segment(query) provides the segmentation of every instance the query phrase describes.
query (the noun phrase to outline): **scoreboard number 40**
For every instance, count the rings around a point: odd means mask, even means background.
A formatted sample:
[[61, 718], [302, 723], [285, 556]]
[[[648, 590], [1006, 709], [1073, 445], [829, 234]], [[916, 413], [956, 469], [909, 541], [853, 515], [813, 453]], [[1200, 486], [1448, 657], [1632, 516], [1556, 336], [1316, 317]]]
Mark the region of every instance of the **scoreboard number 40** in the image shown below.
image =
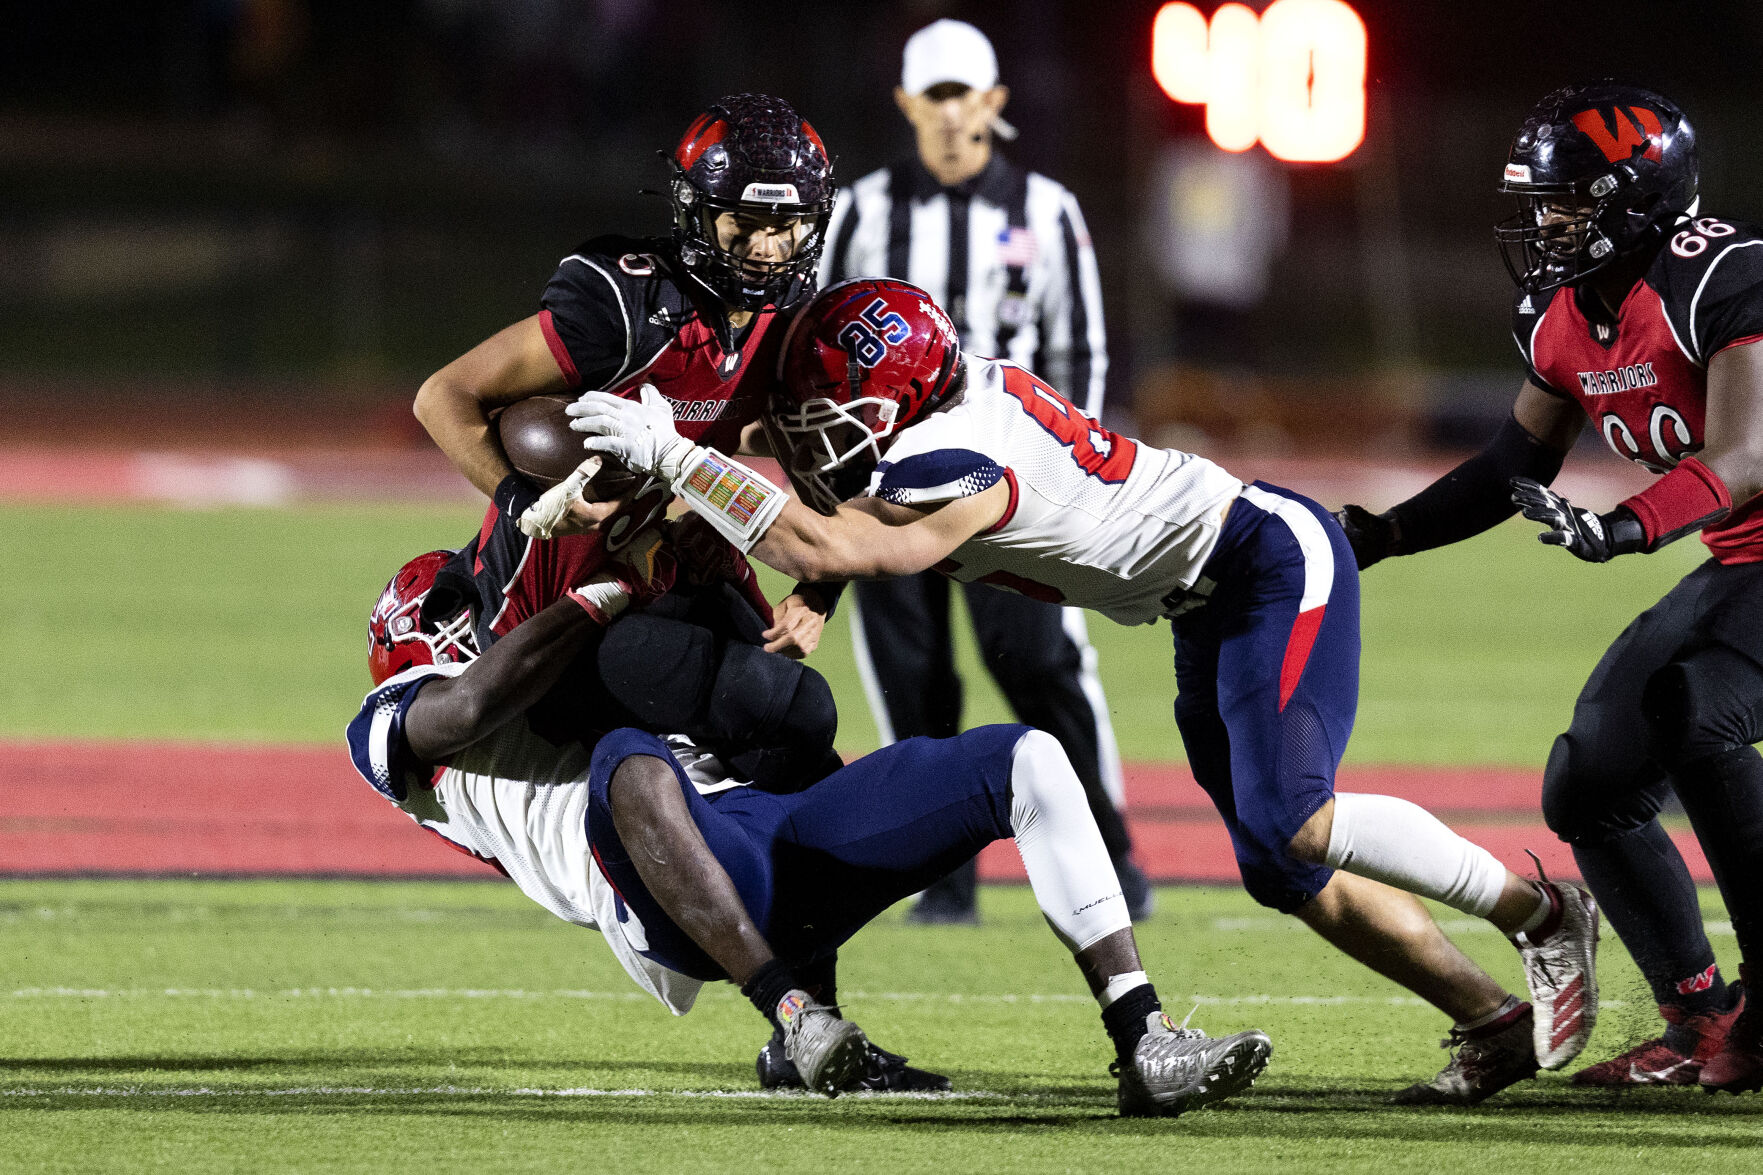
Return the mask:
[[1367, 32], [1357, 12], [1341, 0], [1275, 0], [1260, 16], [1242, 3], [1225, 3], [1208, 19], [1190, 3], [1165, 3], [1155, 15], [1152, 32], [1152, 73], [1172, 101], [1206, 106], [1206, 130], [1216, 145], [1232, 153], [1247, 150], [1259, 140], [1275, 158], [1295, 162], [1334, 162], [1352, 153], [1364, 139]]

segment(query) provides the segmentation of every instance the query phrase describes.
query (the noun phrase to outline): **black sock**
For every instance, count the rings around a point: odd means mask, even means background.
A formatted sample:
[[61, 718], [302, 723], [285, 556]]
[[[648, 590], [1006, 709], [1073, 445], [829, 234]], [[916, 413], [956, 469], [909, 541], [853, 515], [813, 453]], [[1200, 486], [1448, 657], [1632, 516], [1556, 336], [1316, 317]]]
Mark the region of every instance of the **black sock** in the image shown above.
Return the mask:
[[805, 991], [818, 1003], [829, 1007], [835, 1015], [841, 1015], [837, 1002], [837, 957], [835, 953], [797, 966], [795, 973]]
[[776, 1017], [777, 1005], [786, 993], [801, 986], [792, 969], [779, 959], [774, 958], [759, 968], [740, 989], [775, 1029], [781, 1028]]
[[1705, 934], [1696, 889], [1677, 850], [1657, 819], [1632, 832], [1609, 840], [1572, 842], [1576, 864], [1605, 916], [1647, 980], [1656, 1003], [1677, 1005], [1694, 1016], [1726, 1006], [1725, 984], [1714, 967], [1714, 954]]
[[1741, 957], [1748, 961], [1763, 960], [1763, 758], [1754, 747], [1742, 746], [1693, 761], [1673, 771], [1672, 782], [1705, 853], [1729, 913]]
[[1123, 1064], [1130, 1061], [1138, 1043], [1146, 1035], [1148, 1017], [1161, 1009], [1161, 1004], [1152, 984], [1146, 983], [1130, 990], [1100, 1011], [1104, 1026], [1115, 1046], [1118, 1060]]

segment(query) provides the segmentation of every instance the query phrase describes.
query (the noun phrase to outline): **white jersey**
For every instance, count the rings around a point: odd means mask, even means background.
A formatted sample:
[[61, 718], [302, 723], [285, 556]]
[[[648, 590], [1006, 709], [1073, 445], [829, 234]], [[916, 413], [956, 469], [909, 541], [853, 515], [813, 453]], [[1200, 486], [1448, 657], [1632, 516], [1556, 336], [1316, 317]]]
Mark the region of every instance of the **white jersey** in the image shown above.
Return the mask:
[[870, 494], [896, 504], [922, 506], [975, 494], [1004, 479], [1010, 486], [1010, 502], [1000, 523], [962, 543], [937, 569], [963, 582], [984, 582], [1047, 601], [1091, 609], [1123, 624], [1152, 623], [1167, 611], [1166, 596], [1192, 586], [1218, 539], [1225, 513], [1244, 485], [1214, 463], [1192, 454], [1147, 446], [1104, 428], [1028, 371], [1008, 361], [968, 357], [966, 396], [956, 406], [914, 422], [894, 439], [870, 481]]
[[[586, 828], [591, 750], [575, 742], [559, 746], [535, 734], [523, 718], [514, 719], [484, 739], [455, 754], [430, 787], [430, 769], [413, 759], [403, 736], [404, 716], [421, 683], [436, 675], [455, 676], [464, 665], [420, 666], [392, 677], [369, 694], [348, 732], [352, 760], [366, 781], [418, 823], [475, 856], [498, 865], [526, 895], [564, 921], [600, 931], [631, 978], [678, 1016], [690, 1010], [703, 982], [667, 969], [640, 953], [648, 945], [643, 926], [593, 861]], [[701, 793], [737, 786], [717, 760], [675, 739], [668, 740]]]

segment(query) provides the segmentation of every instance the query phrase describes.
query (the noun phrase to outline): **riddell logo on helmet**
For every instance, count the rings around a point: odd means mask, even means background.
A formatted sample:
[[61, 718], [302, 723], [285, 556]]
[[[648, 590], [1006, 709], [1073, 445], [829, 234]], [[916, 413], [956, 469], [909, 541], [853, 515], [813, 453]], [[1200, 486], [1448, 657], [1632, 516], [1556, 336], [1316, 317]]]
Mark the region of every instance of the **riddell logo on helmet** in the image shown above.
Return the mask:
[[1640, 157], [1657, 162], [1662, 160], [1663, 127], [1659, 115], [1645, 106], [1611, 107], [1607, 112], [1589, 108], [1573, 115], [1571, 121], [1583, 133], [1588, 136], [1612, 163], [1624, 162], [1634, 157], [1635, 149], [1646, 143]]
[[1509, 163], [1505, 166], [1503, 175], [1505, 180], [1520, 183], [1530, 183], [1532, 179], [1531, 169], [1528, 165]]

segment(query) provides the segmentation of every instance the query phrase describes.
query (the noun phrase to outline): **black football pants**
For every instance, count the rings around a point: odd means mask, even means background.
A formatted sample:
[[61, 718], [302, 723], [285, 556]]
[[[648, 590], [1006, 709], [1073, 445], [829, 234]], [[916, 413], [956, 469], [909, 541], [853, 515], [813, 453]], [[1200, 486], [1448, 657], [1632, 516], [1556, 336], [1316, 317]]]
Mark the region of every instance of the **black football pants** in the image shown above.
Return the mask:
[[[1103, 783], [1104, 714], [1098, 684], [1095, 706], [1084, 689], [1083, 650], [1064, 627], [1066, 609], [986, 585], [965, 583], [962, 587], [981, 657], [1018, 721], [1053, 734], [1065, 750], [1084, 788], [1108, 852], [1117, 859], [1131, 851], [1130, 836]], [[855, 585], [857, 636], [867, 647], [870, 698], [880, 693], [894, 740], [915, 736], [950, 737], [962, 730], [962, 684], [955, 668], [950, 616], [950, 580], [935, 572]]]
[[1646, 976], [1658, 1002], [1694, 1007], [1708, 990], [1713, 959], [1687, 867], [1656, 818], [1668, 795], [1675, 790], [1708, 857], [1745, 955], [1753, 965], [1763, 961], [1763, 761], [1751, 744], [1763, 737], [1763, 564], [1725, 565], [1706, 561], [1628, 626], [1602, 657], [1576, 701], [1571, 725], [1552, 747], [1544, 782], [1543, 809], [1550, 828], [1572, 846], [1577, 862], [1613, 926]]

